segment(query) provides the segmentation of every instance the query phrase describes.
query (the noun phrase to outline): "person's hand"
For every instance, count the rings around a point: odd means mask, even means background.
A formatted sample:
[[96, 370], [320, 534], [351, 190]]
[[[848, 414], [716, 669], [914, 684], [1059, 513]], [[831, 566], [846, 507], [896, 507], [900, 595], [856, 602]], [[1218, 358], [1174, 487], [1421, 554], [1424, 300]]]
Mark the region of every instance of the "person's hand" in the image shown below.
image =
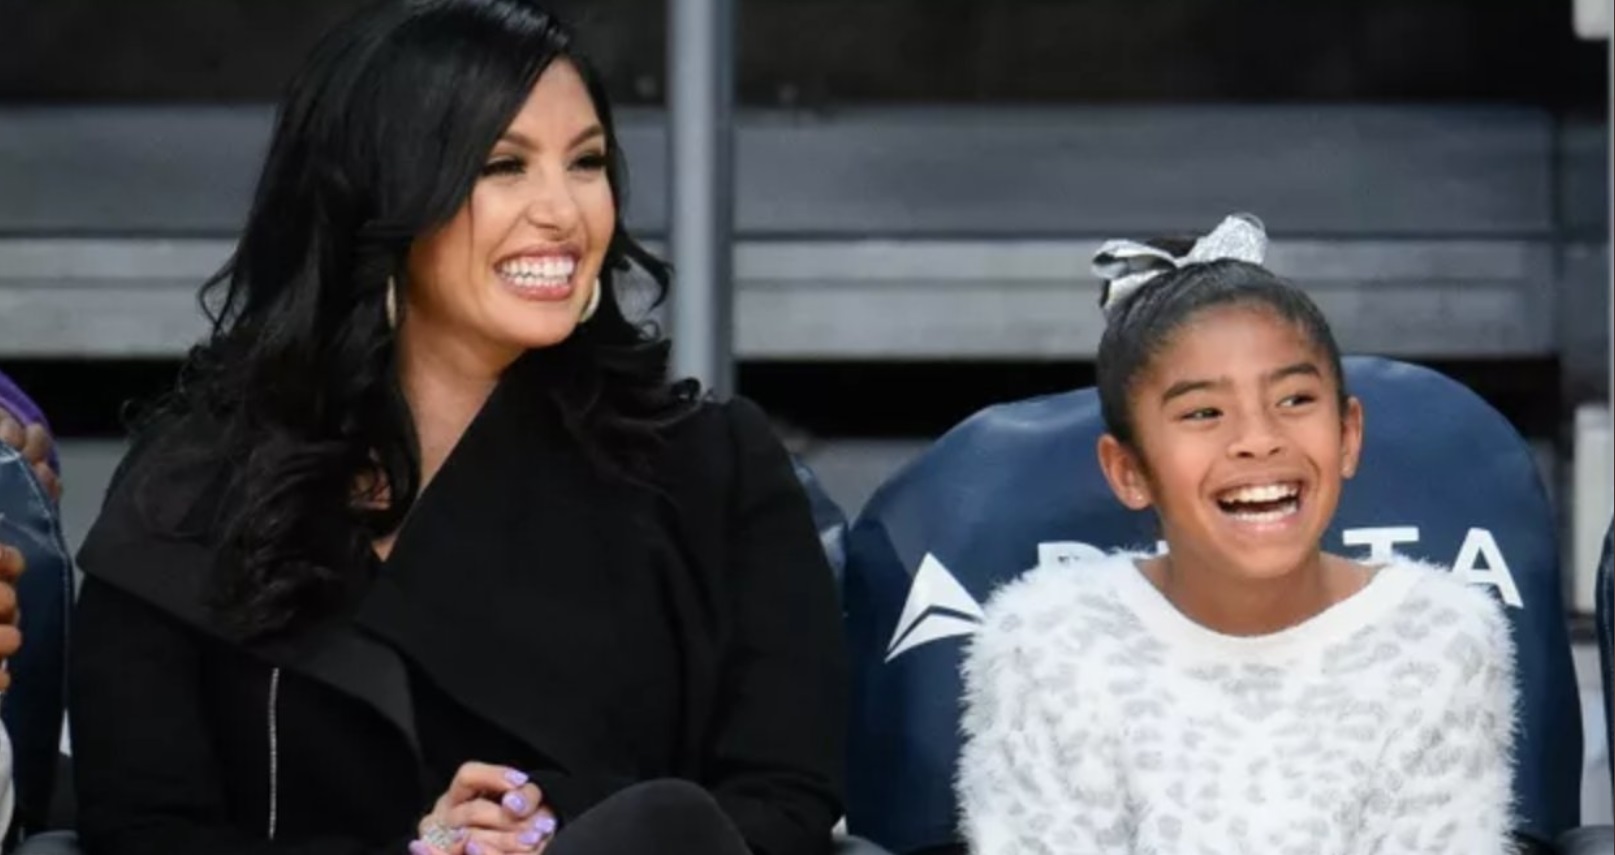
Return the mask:
[[[17, 580], [25, 570], [25, 559], [22, 552], [14, 546], [0, 544], [0, 660], [8, 659], [16, 654], [20, 648], [22, 640], [21, 633], [17, 626], [17, 598], [15, 586]], [[0, 670], [0, 692], [10, 687], [11, 677], [8, 671]]]
[[8, 413], [0, 413], [0, 440], [18, 450], [53, 500], [59, 500], [62, 492], [62, 485], [56, 472], [51, 468], [49, 460], [53, 440], [43, 425], [37, 423], [24, 426]]
[[460, 767], [445, 793], [438, 799], [431, 813], [420, 821], [418, 828], [420, 838], [410, 844], [411, 855], [519, 855], [542, 852], [557, 828], [555, 815], [542, 801], [542, 793], [518, 770], [478, 763], [467, 763]]

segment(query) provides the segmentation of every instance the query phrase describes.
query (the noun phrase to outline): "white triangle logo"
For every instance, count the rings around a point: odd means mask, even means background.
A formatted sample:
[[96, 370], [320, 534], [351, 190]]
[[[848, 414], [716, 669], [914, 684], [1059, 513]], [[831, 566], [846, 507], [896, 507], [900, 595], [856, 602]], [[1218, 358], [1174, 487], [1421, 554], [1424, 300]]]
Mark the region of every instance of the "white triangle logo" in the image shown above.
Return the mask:
[[977, 629], [984, 617], [981, 606], [934, 555], [926, 553], [916, 573], [888, 649], [885, 661], [889, 663], [902, 654], [922, 645], [947, 638], [972, 635]]

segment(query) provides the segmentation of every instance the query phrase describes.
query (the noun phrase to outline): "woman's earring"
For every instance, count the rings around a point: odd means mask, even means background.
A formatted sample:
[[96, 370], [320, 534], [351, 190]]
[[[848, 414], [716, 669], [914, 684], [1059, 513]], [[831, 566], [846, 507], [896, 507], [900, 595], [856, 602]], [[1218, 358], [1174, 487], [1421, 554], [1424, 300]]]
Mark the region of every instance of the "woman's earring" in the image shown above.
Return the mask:
[[601, 280], [597, 277], [593, 282], [593, 286], [586, 303], [579, 317], [579, 323], [583, 323], [589, 321], [594, 315], [598, 309], [601, 298]]
[[395, 279], [389, 275], [385, 300], [385, 313], [389, 328], [397, 330], [397, 288]]

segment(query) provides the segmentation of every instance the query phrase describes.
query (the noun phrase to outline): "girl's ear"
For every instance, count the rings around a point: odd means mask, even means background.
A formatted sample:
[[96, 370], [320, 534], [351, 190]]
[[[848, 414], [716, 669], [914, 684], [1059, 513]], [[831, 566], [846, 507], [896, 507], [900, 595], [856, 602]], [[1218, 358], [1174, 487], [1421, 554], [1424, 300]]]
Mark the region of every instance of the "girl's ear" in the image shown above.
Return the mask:
[[1343, 415], [1342, 424], [1341, 474], [1344, 479], [1351, 479], [1356, 473], [1360, 462], [1364, 432], [1364, 412], [1360, 400], [1355, 397], [1348, 397]]
[[1112, 491], [1122, 504], [1132, 510], [1144, 510], [1154, 503], [1142, 461], [1132, 449], [1107, 432], [1098, 439], [1097, 450], [1101, 469]]

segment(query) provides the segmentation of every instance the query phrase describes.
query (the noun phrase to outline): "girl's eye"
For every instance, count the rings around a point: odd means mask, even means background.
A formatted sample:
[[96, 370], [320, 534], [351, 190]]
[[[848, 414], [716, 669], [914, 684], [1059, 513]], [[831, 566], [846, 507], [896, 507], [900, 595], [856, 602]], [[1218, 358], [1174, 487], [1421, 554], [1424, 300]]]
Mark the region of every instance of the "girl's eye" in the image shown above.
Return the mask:
[[593, 152], [580, 156], [573, 164], [574, 169], [589, 172], [603, 171], [607, 165], [607, 159], [604, 152]]
[[1299, 393], [1294, 395], [1288, 396], [1280, 401], [1280, 406], [1290, 408], [1298, 407], [1313, 403], [1317, 400], [1316, 396], [1311, 393]]
[[504, 175], [520, 175], [524, 170], [525, 166], [521, 160], [514, 158], [501, 158], [489, 162], [482, 168], [481, 175], [485, 177]]
[[1219, 417], [1221, 413], [1216, 408], [1206, 407], [1193, 410], [1183, 414], [1178, 418], [1182, 421], [1207, 421]]

